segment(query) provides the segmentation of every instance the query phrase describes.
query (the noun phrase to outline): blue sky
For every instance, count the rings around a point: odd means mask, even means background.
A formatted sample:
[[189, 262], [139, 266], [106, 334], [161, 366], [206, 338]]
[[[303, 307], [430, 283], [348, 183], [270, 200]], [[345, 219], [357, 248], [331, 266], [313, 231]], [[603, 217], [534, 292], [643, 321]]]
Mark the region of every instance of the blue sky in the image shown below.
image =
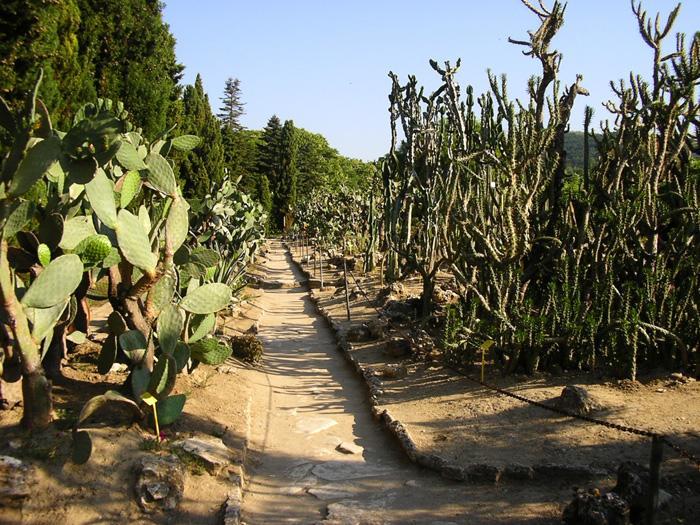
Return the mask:
[[[344, 155], [371, 161], [387, 152], [389, 141], [388, 112], [389, 70], [396, 72], [403, 80], [412, 73], [428, 88], [437, 87], [439, 79], [427, 63], [432, 57], [440, 62], [461, 57], [460, 84], [472, 84], [477, 94], [487, 89], [487, 68], [498, 74], [507, 73], [511, 96], [523, 96], [528, 77], [538, 72], [537, 62], [521, 55], [520, 48], [507, 42], [507, 37], [526, 38], [526, 30], [537, 28], [537, 19], [517, 0], [420, 0], [353, 0], [271, 0], [256, 2], [217, 0], [166, 0], [165, 18], [177, 40], [177, 57], [186, 67], [184, 81], [190, 84], [200, 72], [214, 110], [218, 106], [226, 78], [239, 77], [246, 111], [241, 123], [252, 129], [261, 129], [273, 113], [284, 119], [293, 119], [296, 125], [321, 134]], [[595, 122], [607, 116], [601, 104], [612, 96], [608, 81], [628, 76], [631, 70], [648, 77], [652, 52], [641, 40], [628, 0], [569, 0], [565, 24], [555, 41], [555, 47], [564, 54], [560, 79], [569, 84], [579, 72], [592, 95], [577, 102], [571, 128], [580, 130], [584, 105], [592, 105], [596, 111]], [[685, 0], [674, 30], [690, 35], [700, 29], [700, 0]], [[652, 15], [659, 11], [665, 16], [677, 3], [671, 0], [645, 0], [644, 7]], [[675, 46], [675, 37], [668, 37], [667, 50]]]

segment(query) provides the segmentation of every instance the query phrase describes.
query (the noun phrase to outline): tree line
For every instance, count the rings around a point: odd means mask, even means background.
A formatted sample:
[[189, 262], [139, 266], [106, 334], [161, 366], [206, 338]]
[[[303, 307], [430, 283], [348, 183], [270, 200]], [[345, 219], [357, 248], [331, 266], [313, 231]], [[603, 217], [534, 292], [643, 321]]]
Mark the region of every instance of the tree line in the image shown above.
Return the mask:
[[[162, 16], [163, 4], [150, 0], [127, 0], [117, 4], [103, 0], [69, 0], [58, 2], [8, 0], [0, 6], [0, 56], [5, 57], [0, 66], [0, 94], [13, 109], [19, 108], [35, 84], [39, 68], [44, 72], [39, 94], [57, 127], [68, 128], [75, 113], [81, 106], [100, 97], [122, 102], [145, 136], [154, 137], [164, 134], [175, 125], [178, 133], [197, 135], [202, 139], [199, 147], [187, 153], [175, 153], [175, 174], [187, 198], [204, 198], [215, 193], [225, 179], [238, 180], [242, 189], [263, 205], [270, 219], [270, 227], [275, 230], [283, 228], [285, 216], [290, 217], [298, 196], [321, 184], [337, 187], [341, 183], [357, 184], [372, 170], [369, 164], [342, 156], [320, 135], [294, 126], [293, 121], [272, 116], [263, 130], [247, 130], [241, 123], [244, 107], [239, 79], [229, 78], [226, 82], [220, 108], [216, 114], [198, 74], [193, 85], [181, 84], [184, 68], [175, 55], [175, 39]], [[10, 140], [6, 135], [1, 142], [6, 145]]]

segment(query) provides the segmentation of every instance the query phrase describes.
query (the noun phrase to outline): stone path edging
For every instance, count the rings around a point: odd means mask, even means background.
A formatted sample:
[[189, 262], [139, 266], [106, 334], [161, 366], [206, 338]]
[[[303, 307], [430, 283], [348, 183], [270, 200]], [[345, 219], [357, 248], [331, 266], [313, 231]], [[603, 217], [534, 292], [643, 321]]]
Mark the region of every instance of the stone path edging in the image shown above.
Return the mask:
[[[582, 465], [551, 463], [536, 464], [532, 466], [513, 464], [498, 466], [481, 463], [475, 463], [465, 466], [452, 462], [441, 456], [422, 452], [411, 436], [406, 426], [386, 409], [381, 406], [379, 399], [383, 392], [380, 379], [374, 375], [369, 367], [364, 367], [352, 354], [352, 343], [348, 342], [341, 326], [324, 307], [319, 304], [320, 297], [309, 287], [309, 296], [317, 311], [328, 323], [335, 334], [338, 348], [365, 383], [368, 389], [368, 395], [373, 417], [381, 423], [397, 440], [409, 459], [420, 466], [439, 472], [443, 477], [459, 481], [496, 483], [503, 479], [515, 481], [574, 477], [587, 477], [610, 474], [611, 470]], [[283, 243], [291, 260], [306, 280], [312, 280], [312, 276], [294, 256], [288, 245]]]

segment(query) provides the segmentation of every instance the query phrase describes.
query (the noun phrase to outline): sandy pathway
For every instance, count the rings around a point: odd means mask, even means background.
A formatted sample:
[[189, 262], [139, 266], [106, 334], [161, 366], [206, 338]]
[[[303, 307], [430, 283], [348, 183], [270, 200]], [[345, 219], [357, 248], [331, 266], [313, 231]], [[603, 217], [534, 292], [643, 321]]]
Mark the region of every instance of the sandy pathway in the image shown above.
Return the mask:
[[[396, 444], [370, 416], [364, 386], [336, 349], [333, 334], [317, 314], [302, 287], [266, 290], [257, 303], [266, 311], [260, 322], [259, 334], [266, 351], [263, 369], [249, 371], [247, 378], [253, 385], [253, 419], [251, 441], [252, 468], [243, 506], [243, 518], [249, 525], [287, 523], [315, 523], [329, 516], [328, 523], [492, 523], [494, 516], [516, 502], [497, 494], [501, 490], [490, 487], [488, 501], [481, 501], [484, 490], [475, 491], [462, 484], [445, 480], [408, 462]], [[280, 244], [272, 243], [266, 266], [268, 280], [285, 281], [300, 279]], [[350, 455], [335, 449], [340, 442], [362, 447]]]

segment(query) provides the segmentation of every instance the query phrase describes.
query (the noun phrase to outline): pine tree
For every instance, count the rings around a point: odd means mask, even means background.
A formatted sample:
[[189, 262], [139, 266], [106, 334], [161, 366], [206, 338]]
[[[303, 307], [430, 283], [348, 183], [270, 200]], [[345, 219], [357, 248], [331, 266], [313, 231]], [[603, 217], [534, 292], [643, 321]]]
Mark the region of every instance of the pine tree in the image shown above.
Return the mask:
[[241, 116], [245, 113], [243, 107], [245, 103], [241, 102], [240, 80], [236, 78], [228, 78], [224, 90], [224, 96], [221, 97], [222, 105], [217, 116], [221, 119], [223, 127], [235, 132], [240, 131], [244, 129], [239, 120]]
[[224, 171], [224, 158], [221, 134], [218, 120], [212, 113], [208, 98], [204, 90], [200, 75], [197, 75], [194, 86], [186, 86], [183, 97], [182, 120], [179, 127], [183, 134], [195, 134], [202, 139], [201, 145], [187, 155], [180, 165], [179, 175], [184, 183], [184, 194], [189, 197], [203, 197], [223, 181]]

